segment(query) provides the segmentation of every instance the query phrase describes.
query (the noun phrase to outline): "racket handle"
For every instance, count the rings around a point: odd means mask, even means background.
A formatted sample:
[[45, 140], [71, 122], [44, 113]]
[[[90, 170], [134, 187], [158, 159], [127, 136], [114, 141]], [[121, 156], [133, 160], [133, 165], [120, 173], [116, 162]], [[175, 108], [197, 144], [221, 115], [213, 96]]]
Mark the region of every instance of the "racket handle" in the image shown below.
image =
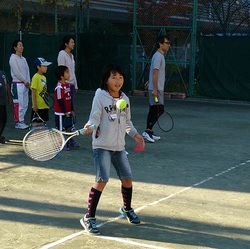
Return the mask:
[[156, 95], [154, 99], [157, 104], [159, 103], [158, 98]]
[[[88, 129], [84, 128], [79, 130], [78, 131], [80, 135], [84, 134], [87, 130]], [[87, 128], [90, 128], [92, 131], [95, 127], [95, 125], [91, 125]]]

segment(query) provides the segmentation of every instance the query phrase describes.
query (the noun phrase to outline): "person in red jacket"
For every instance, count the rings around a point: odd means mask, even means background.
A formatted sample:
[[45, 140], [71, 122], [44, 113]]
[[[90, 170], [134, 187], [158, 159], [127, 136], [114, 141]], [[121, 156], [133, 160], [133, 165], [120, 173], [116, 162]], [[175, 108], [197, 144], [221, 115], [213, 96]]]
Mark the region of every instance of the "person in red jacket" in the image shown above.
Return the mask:
[[[54, 95], [55, 104], [54, 108], [55, 120], [55, 127], [61, 131], [66, 131], [70, 132], [74, 126], [75, 115], [72, 100], [70, 86], [67, 82], [67, 81], [70, 77], [70, 73], [68, 67], [62, 65], [57, 67], [55, 71], [55, 75], [58, 81], [55, 88]], [[70, 139], [68, 143], [65, 146], [64, 150], [69, 150], [70, 148], [79, 147], [79, 145], [75, 140], [71, 139]]]

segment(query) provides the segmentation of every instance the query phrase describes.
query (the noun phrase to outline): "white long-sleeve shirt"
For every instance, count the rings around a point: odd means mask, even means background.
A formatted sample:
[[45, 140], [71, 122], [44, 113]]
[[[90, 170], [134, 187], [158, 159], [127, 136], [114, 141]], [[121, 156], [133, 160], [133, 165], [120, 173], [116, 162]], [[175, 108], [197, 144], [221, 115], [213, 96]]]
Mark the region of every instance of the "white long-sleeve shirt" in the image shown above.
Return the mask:
[[12, 82], [23, 82], [24, 84], [28, 82], [29, 84], [30, 82], [30, 74], [29, 67], [26, 60], [23, 56], [19, 56], [15, 54], [11, 54], [9, 62], [12, 79]]
[[78, 89], [78, 87], [75, 72], [75, 62], [73, 54], [71, 54], [71, 56], [68, 54], [63, 50], [61, 50], [58, 55], [57, 62], [58, 62], [58, 66], [63, 65], [68, 67], [69, 69], [70, 74], [70, 78], [71, 79], [67, 80], [67, 84], [68, 83], [75, 86], [75, 89]]

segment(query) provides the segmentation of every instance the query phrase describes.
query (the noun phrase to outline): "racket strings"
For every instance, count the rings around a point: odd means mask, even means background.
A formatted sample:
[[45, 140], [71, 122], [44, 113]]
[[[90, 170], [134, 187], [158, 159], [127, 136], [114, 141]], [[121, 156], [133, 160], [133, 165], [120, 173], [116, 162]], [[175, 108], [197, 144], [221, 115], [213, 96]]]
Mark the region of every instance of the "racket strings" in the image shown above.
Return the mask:
[[170, 114], [166, 111], [164, 111], [163, 114], [160, 115], [157, 120], [157, 123], [160, 129], [165, 132], [168, 132], [172, 130], [174, 126], [174, 121], [171, 115], [172, 114]]
[[57, 153], [61, 150], [64, 143], [64, 140], [61, 134], [53, 130], [44, 129], [38, 129], [40, 130], [35, 130], [27, 136], [25, 141], [24, 142], [24, 147], [26, 152], [31, 158], [42, 161], [50, 159], [57, 155]]

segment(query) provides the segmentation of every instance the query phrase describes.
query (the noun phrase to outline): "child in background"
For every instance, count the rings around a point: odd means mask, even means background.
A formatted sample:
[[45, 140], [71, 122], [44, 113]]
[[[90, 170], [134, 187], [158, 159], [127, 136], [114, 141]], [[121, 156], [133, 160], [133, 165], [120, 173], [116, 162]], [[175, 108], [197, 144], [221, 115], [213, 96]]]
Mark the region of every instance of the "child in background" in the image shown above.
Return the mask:
[[[55, 88], [54, 96], [55, 104], [54, 108], [55, 118], [55, 122], [56, 128], [60, 130], [60, 131], [64, 131], [63, 130], [68, 132], [72, 131], [73, 126], [73, 122], [75, 115], [72, 101], [71, 94], [70, 86], [67, 82], [67, 81], [70, 77], [70, 73], [68, 67], [62, 65], [57, 67], [55, 71], [55, 75], [58, 81]], [[70, 148], [74, 148], [79, 147], [79, 145], [75, 140], [71, 139], [70, 139], [68, 143], [65, 145], [64, 149], [66, 150], [70, 150]]]
[[[88, 211], [80, 221], [81, 224], [88, 233], [93, 234], [99, 234], [99, 231], [96, 225], [96, 220], [95, 216], [98, 203], [102, 193], [110, 177], [110, 166], [113, 165], [121, 182], [121, 191], [123, 200], [123, 204], [119, 211], [127, 219], [129, 223], [136, 224], [140, 224], [140, 220], [135, 213], [131, 206], [132, 198], [132, 173], [125, 149], [125, 137], [126, 133], [140, 145], [144, 147], [145, 146], [143, 137], [136, 130], [131, 120], [130, 105], [129, 98], [120, 90], [124, 83], [124, 74], [122, 70], [118, 65], [110, 64], [103, 69], [101, 79], [102, 83], [101, 88], [97, 89], [93, 101], [89, 120], [84, 128], [87, 128], [87, 134], [92, 132], [88, 125], [94, 125], [97, 129], [93, 131], [92, 139], [92, 143], [94, 158], [94, 164], [96, 171], [96, 176], [95, 181], [89, 193], [88, 204]], [[116, 102], [120, 99], [124, 99], [128, 105], [125, 108], [121, 110], [116, 107]]]
[[45, 76], [43, 75], [47, 72], [48, 66], [52, 64], [51, 62], [47, 62], [44, 58], [37, 58], [34, 62], [35, 67], [37, 68], [37, 72], [32, 78], [31, 84], [32, 98], [32, 112], [31, 116], [32, 126], [34, 127], [38, 126], [43, 125], [43, 121], [48, 121], [49, 119], [49, 102], [47, 88], [47, 81]]

